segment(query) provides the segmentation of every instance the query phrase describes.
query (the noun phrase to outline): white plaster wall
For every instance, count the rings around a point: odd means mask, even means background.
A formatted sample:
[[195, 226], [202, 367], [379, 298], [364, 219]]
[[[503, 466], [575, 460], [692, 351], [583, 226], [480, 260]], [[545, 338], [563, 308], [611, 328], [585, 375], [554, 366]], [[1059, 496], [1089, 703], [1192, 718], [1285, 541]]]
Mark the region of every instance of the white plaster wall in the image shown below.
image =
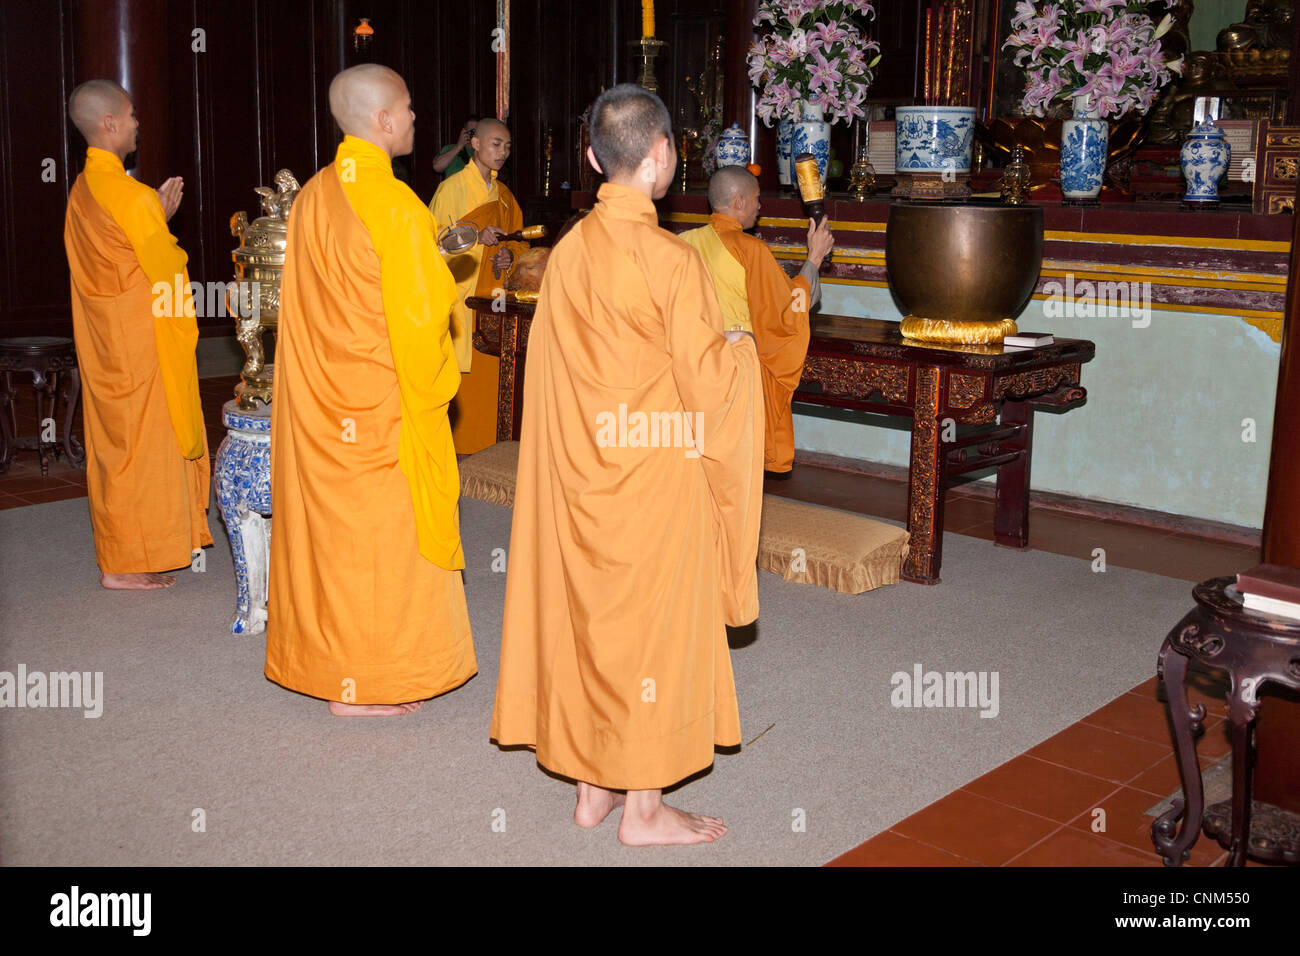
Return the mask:
[[[1064, 414], [1036, 413], [1031, 482], [1032, 488], [1258, 528], [1262, 525], [1280, 346], [1238, 317], [1153, 310], [1148, 328], [1134, 328], [1132, 319], [1112, 312], [1102, 317], [1044, 317], [1045, 300], [1033, 299], [1017, 321], [1021, 329], [1095, 341], [1097, 358], [1083, 366], [1082, 383], [1088, 392], [1087, 403]], [[795, 433], [797, 449], [904, 466], [908, 463], [909, 433], [906, 420], [796, 404]], [[897, 320], [901, 318], [887, 288], [824, 284], [821, 312]], [[1243, 441], [1246, 418], [1254, 420], [1255, 442]]]

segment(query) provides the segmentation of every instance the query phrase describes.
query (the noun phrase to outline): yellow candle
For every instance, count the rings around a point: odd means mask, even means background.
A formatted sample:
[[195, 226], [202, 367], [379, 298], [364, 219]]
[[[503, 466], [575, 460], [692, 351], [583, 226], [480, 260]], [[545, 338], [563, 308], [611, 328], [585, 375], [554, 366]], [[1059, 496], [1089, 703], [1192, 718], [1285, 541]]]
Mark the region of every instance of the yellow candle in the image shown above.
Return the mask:
[[654, 8], [654, 4], [653, 0], [642, 0], [642, 18], [643, 22], [642, 31], [642, 37], [655, 37]]

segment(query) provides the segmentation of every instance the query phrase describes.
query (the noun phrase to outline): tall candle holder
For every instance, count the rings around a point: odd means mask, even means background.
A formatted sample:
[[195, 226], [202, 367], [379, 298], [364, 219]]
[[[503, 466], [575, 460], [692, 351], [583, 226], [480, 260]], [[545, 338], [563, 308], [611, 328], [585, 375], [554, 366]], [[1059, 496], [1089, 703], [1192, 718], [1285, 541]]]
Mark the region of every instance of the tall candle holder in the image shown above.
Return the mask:
[[660, 51], [667, 43], [652, 36], [644, 36], [638, 42], [641, 52], [635, 55], [640, 62], [640, 72], [638, 80], [638, 84], [653, 93], [658, 93], [657, 77], [655, 71], [655, 62]]
[[544, 154], [545, 159], [543, 185], [543, 198], [550, 198], [550, 187], [551, 169], [553, 150], [553, 136], [551, 128], [547, 126]]

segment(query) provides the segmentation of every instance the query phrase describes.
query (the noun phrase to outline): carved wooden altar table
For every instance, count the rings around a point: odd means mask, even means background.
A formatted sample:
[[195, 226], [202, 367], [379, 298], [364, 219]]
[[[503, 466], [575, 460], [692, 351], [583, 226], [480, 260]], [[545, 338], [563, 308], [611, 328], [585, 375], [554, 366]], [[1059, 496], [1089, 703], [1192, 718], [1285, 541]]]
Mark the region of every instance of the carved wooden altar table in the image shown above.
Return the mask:
[[[939, 584], [945, 490], [948, 477], [996, 467], [995, 539], [999, 544], [1022, 548], [1028, 546], [1029, 490], [1034, 408], [1038, 406], [1073, 407], [1087, 398], [1080, 382], [1082, 364], [1095, 357], [1093, 342], [1061, 338], [1050, 346], [1004, 353], [1000, 347], [931, 345], [903, 339], [897, 322], [832, 315], [814, 315], [808, 356], [795, 401], [906, 417], [912, 419], [907, 526], [912, 538], [902, 577], [916, 583]], [[503, 311], [493, 312], [491, 299], [469, 298], [466, 303], [477, 312], [475, 346], [485, 353], [501, 356], [497, 440], [517, 439], [522, 405], [523, 369], [533, 305], [507, 302]]]

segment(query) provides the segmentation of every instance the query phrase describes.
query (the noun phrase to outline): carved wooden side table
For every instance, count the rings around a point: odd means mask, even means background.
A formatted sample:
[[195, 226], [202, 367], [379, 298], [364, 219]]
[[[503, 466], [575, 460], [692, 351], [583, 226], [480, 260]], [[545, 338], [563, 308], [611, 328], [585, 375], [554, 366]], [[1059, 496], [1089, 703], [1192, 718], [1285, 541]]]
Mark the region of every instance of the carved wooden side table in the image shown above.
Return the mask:
[[[80, 382], [74, 343], [70, 338], [47, 336], [0, 339], [0, 474], [7, 472], [18, 447], [34, 447], [39, 455], [42, 476], [48, 474], [49, 458], [58, 456], [60, 445], [73, 465], [84, 465], [85, 455], [81, 442], [73, 435], [73, 423], [80, 394]], [[30, 373], [37, 406], [38, 431], [35, 438], [19, 438], [17, 434], [16, 393], [13, 376], [17, 372]], [[56, 423], [53, 436], [47, 437], [45, 422], [55, 420], [60, 392], [64, 401], [65, 411], [61, 429]]]
[[[1300, 690], [1300, 621], [1245, 609], [1231, 576], [1204, 581], [1193, 589], [1196, 606], [1170, 632], [1159, 651], [1158, 672], [1166, 690], [1184, 796], [1152, 825], [1152, 840], [1167, 866], [1185, 863], [1202, 827], [1229, 851], [1227, 866], [1243, 866], [1247, 856], [1263, 862], [1300, 864], [1300, 815], [1252, 800], [1255, 722], [1259, 711], [1258, 692], [1262, 685], [1271, 682]], [[1195, 738], [1200, 733], [1205, 715], [1204, 704], [1189, 707], [1185, 681], [1190, 658], [1194, 658], [1205, 666], [1228, 673], [1231, 689], [1226, 697], [1232, 730], [1233, 797], [1203, 811], [1203, 792]]]

